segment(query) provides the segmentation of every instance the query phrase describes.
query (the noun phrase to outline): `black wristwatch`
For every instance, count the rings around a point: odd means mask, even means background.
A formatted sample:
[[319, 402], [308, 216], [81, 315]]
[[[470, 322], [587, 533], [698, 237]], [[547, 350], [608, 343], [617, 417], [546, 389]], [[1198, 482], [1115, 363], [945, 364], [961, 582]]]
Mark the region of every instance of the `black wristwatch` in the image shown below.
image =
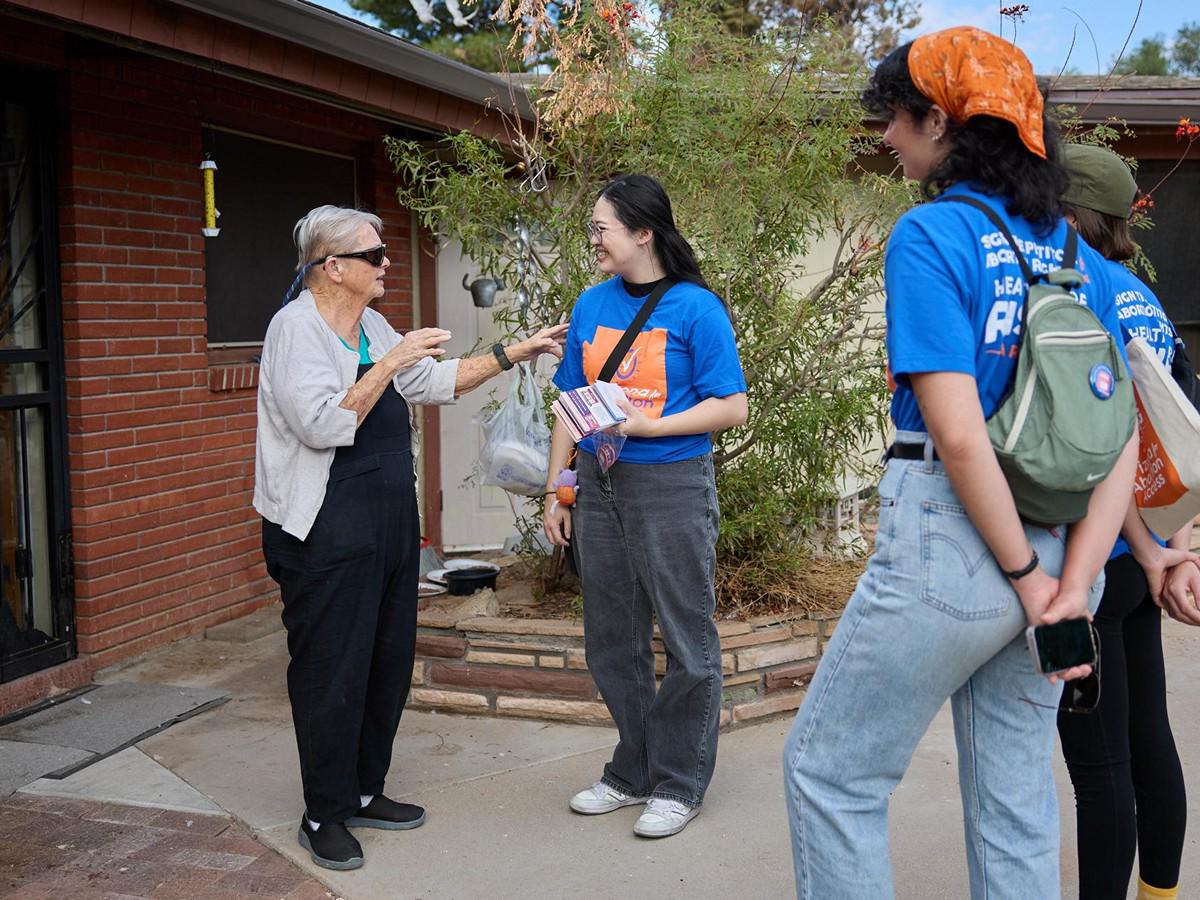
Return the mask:
[[503, 346], [497, 343], [492, 346], [492, 351], [502, 370], [508, 370], [512, 369], [514, 364], [508, 357]]
[[1003, 571], [1007, 578], [1011, 580], [1018, 580], [1032, 573], [1038, 566], [1040, 561], [1036, 550], [1034, 550], [1031, 561], [1024, 567], [1017, 570]]

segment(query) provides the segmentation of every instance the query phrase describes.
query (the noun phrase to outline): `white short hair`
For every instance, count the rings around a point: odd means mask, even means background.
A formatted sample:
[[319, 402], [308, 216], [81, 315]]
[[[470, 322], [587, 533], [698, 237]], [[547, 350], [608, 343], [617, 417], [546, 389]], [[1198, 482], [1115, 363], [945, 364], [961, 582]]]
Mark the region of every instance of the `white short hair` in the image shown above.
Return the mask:
[[297, 222], [293, 231], [293, 237], [298, 253], [297, 271], [301, 270], [311, 261], [321, 261], [333, 254], [353, 251], [355, 236], [364, 224], [370, 225], [382, 239], [382, 223], [380, 217], [365, 211], [331, 205], [324, 205], [313, 209]]

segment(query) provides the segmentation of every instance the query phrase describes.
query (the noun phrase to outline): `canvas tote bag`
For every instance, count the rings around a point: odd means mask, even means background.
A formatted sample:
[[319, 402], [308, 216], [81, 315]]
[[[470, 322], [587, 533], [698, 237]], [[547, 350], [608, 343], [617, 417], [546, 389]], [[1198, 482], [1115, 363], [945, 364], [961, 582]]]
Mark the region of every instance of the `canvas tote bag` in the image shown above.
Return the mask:
[[1135, 489], [1135, 500], [1144, 523], [1158, 536], [1167, 539], [1200, 513], [1200, 415], [1161, 362], [1155, 350], [1143, 338], [1135, 338], [1126, 347], [1131, 372], [1133, 376], [1139, 433], [1139, 458]]

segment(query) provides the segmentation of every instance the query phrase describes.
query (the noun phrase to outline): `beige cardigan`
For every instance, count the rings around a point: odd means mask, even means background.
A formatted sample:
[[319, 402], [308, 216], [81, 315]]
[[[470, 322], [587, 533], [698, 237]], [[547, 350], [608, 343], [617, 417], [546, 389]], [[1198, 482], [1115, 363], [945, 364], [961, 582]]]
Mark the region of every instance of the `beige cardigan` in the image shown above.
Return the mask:
[[[358, 354], [349, 352], [318, 312], [312, 295], [307, 289], [273, 316], [268, 328], [261, 357], [258, 392], [254, 507], [262, 516], [304, 541], [323, 503], [330, 469], [337, 447], [353, 445], [357, 428], [356, 412], [338, 406], [357, 378]], [[443, 405], [453, 402], [459, 360], [438, 361], [427, 358], [394, 376], [393, 385], [409, 404]], [[376, 310], [366, 308], [361, 319], [372, 361], [377, 361], [403, 339]]]

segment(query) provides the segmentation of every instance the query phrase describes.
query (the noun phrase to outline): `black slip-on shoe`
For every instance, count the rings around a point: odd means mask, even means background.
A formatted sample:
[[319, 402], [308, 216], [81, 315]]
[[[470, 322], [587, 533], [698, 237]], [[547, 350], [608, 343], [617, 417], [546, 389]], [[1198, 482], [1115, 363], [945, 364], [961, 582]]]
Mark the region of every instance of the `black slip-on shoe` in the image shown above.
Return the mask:
[[358, 814], [346, 820], [345, 825], [353, 827], [368, 827], [389, 830], [405, 830], [419, 827], [425, 822], [426, 816], [425, 810], [420, 806], [394, 801], [382, 795], [376, 795]]
[[362, 848], [358, 841], [349, 831], [344, 823], [332, 822], [322, 823], [319, 829], [313, 830], [309, 825], [306, 815], [302, 820], [297, 836], [300, 845], [309, 852], [314, 863], [321, 867], [333, 870], [350, 870], [362, 867], [364, 862]]

